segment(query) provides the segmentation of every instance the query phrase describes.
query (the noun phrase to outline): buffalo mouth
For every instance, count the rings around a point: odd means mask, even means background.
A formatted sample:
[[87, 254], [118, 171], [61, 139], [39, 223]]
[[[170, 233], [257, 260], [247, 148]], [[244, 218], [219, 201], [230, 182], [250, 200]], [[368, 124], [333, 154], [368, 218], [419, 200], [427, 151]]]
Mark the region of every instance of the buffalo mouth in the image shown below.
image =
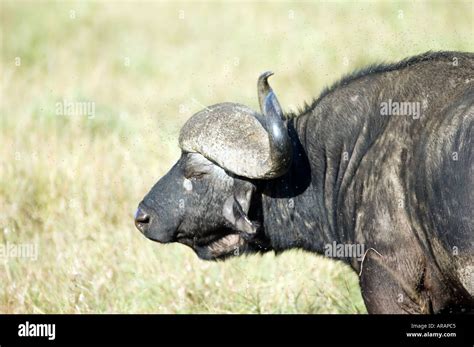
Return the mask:
[[256, 239], [252, 240], [238, 233], [232, 233], [218, 236], [209, 239], [199, 240], [194, 238], [178, 237], [177, 242], [188, 246], [194, 250], [198, 257], [204, 260], [223, 260], [229, 257], [251, 252], [266, 251], [267, 249], [266, 243]]
[[208, 239], [204, 239], [200, 240], [195, 238], [182, 237], [178, 237], [177, 242], [181, 243], [192, 248], [201, 259], [212, 260], [223, 259], [233, 255], [237, 255], [242, 252], [245, 247], [245, 241], [241, 235], [233, 233], [219, 236]]

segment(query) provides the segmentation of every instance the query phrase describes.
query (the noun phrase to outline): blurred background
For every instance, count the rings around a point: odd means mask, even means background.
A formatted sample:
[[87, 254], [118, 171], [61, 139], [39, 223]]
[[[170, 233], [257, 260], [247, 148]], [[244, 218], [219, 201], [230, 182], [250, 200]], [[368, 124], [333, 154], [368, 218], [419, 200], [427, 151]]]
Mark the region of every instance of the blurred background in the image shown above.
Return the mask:
[[144, 238], [133, 226], [133, 213], [142, 197], [179, 157], [177, 138], [180, 127], [193, 114], [205, 106], [224, 101], [243, 103], [257, 109], [256, 80], [261, 71], [273, 70], [272, 84], [285, 111], [295, 111], [344, 74], [370, 63], [396, 60], [430, 50], [450, 50], [473, 51], [473, 1], [357, 2], [346, 1], [296, 2], [157, 2], [89, 1], [85, 2], [1, 1], [0, 191], [0, 313], [94, 313], [117, 312], [142, 313], [365, 313], [356, 274], [343, 264], [299, 251], [232, 259], [223, 263], [202, 262], [188, 247], [180, 245], [159, 245]]

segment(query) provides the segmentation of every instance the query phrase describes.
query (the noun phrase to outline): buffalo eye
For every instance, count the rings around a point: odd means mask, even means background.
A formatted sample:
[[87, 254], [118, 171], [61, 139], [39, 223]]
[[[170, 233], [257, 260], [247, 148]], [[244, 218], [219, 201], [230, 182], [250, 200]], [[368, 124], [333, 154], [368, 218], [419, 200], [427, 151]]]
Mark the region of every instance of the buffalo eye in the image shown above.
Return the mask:
[[195, 165], [189, 165], [185, 168], [184, 173], [184, 177], [187, 179], [191, 180], [195, 180], [203, 178], [204, 175], [208, 173], [206, 170], [201, 170]]
[[214, 165], [208, 160], [202, 156], [198, 154], [187, 154], [186, 161], [185, 161], [183, 173], [185, 177], [190, 180], [197, 180], [203, 178], [207, 174], [211, 173]]
[[186, 178], [191, 180], [195, 180], [203, 178], [206, 173], [204, 172], [195, 171], [190, 173], [188, 174], [190, 175], [186, 175]]

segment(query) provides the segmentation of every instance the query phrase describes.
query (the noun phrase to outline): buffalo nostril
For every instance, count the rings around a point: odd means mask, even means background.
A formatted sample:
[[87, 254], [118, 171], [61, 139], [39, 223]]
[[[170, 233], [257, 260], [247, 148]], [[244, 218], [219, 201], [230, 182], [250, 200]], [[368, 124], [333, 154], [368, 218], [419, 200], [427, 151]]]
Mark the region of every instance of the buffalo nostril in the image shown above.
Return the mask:
[[135, 215], [135, 224], [138, 229], [143, 232], [144, 231], [147, 224], [149, 224], [150, 220], [150, 216], [145, 212], [142, 209], [138, 208]]

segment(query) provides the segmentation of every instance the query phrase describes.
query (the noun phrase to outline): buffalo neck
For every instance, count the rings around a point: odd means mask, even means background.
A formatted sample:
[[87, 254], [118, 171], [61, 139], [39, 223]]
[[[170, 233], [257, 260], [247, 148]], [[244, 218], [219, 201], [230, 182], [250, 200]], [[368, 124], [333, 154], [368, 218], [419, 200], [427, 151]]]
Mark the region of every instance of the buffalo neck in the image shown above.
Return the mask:
[[[351, 188], [353, 175], [365, 152], [359, 144], [367, 142], [364, 133], [364, 121], [356, 119], [347, 128], [341, 129], [339, 124], [332, 125], [324, 119], [329, 115], [317, 108], [288, 120], [288, 130], [293, 144], [293, 160], [290, 170], [282, 177], [266, 182], [262, 192], [263, 227], [266, 235], [270, 240], [273, 249], [277, 252], [293, 248], [298, 248], [324, 255], [328, 245], [341, 244], [354, 244], [358, 238], [354, 234], [354, 226], [356, 207], [350, 197], [354, 194]], [[353, 259], [342, 259], [352, 264]]]

